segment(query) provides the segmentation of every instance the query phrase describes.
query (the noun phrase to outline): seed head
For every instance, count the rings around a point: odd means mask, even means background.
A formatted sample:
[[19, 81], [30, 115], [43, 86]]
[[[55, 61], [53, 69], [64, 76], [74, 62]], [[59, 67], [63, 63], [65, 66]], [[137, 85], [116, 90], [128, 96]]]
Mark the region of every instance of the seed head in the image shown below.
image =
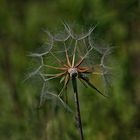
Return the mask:
[[[61, 97], [64, 92], [65, 89], [67, 89], [68, 84], [72, 77], [74, 77], [78, 79], [85, 85], [89, 86], [94, 89], [99, 93], [106, 97], [100, 90], [96, 88], [90, 79], [93, 75], [101, 75], [104, 81], [105, 85], [109, 84], [108, 75], [109, 75], [110, 67], [109, 67], [105, 64], [106, 56], [111, 53], [112, 48], [108, 47], [102, 47], [95, 45], [95, 43], [92, 39], [91, 35], [95, 27], [90, 28], [88, 32], [80, 34], [77, 35], [70, 27], [68, 24], [63, 24], [64, 26], [64, 31], [59, 33], [55, 35], [46, 30], [45, 33], [47, 33], [48, 37], [47, 43], [46, 41], [45, 44], [45, 50], [40, 53], [32, 53], [30, 56], [37, 58], [40, 62], [36, 70], [31, 73], [28, 78], [37, 75], [41, 77], [43, 81], [43, 85], [41, 93], [41, 104], [45, 101], [48, 96], [54, 96], [60, 99], [60, 100], [64, 105], [64, 103], [60, 97]], [[56, 84], [51, 84], [51, 80], [52, 81], [56, 79], [60, 79], [60, 84], [64, 84], [63, 85], [61, 89], [57, 95], [54, 91], [54, 89], [59, 87], [57, 82], [57, 87], [52, 87]]]

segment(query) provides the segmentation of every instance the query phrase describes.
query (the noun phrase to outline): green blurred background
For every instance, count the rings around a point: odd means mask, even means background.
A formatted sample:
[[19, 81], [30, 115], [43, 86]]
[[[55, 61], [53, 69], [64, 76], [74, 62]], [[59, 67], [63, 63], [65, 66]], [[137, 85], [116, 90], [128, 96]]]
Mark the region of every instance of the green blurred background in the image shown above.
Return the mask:
[[75, 123], [73, 114], [65, 110], [62, 106], [54, 105], [54, 102], [48, 101], [44, 107], [39, 110], [36, 109], [40, 94], [40, 85], [39, 81], [28, 82], [23, 83], [26, 74], [31, 71], [27, 69], [33, 66], [28, 65], [30, 58], [26, 56], [30, 52], [34, 52], [40, 45], [43, 41], [44, 37], [43, 28], [60, 30], [59, 29], [62, 20], [72, 23], [82, 25], [87, 28], [98, 23], [95, 33], [97, 37], [116, 47], [114, 55], [117, 74], [115, 74], [113, 91], [110, 99], [106, 99], [96, 94], [92, 94], [93, 91], [86, 89], [80, 96], [81, 111], [85, 138], [85, 140], [140, 140], [140, 57], [140, 22], [139, 18], [140, 12], [140, 1], [136, 0], [119, 0], [115, 1], [95, 0], [27, 0], [0, 0], [0, 140], [78, 140], [79, 138]]

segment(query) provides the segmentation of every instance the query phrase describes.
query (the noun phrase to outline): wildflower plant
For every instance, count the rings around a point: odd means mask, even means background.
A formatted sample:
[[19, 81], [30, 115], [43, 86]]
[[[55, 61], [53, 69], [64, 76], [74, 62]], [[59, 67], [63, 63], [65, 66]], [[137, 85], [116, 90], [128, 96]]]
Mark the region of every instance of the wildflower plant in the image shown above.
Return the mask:
[[[109, 77], [111, 68], [106, 65], [106, 60], [107, 56], [111, 53], [112, 47], [103, 47], [94, 43], [92, 36], [95, 27], [90, 28], [88, 32], [77, 34], [74, 31], [68, 24], [64, 23], [64, 30], [54, 35], [45, 29], [45, 33], [47, 34], [47, 40], [44, 44], [43, 51], [39, 53], [31, 53], [30, 56], [35, 58], [39, 60], [39, 64], [34, 71], [29, 74], [27, 78], [29, 78], [36, 75], [40, 76], [43, 82], [40, 99], [40, 107], [44, 103], [47, 98], [53, 96], [60, 100], [63, 105], [68, 109], [69, 109], [68, 105], [64, 102], [62, 97], [66, 94], [67, 88], [71, 80], [74, 93], [76, 108], [76, 115], [77, 125], [79, 129], [80, 140], [83, 140], [83, 133], [80, 112], [80, 108], [78, 96], [77, 81], [78, 79], [86, 87], [90, 87], [94, 89], [98, 93], [106, 97], [108, 96], [107, 92], [108, 92], [107, 87], [109, 87], [110, 83]], [[104, 87], [102, 91], [97, 86], [101, 85], [94, 85], [94, 76], [100, 76], [103, 81]]]

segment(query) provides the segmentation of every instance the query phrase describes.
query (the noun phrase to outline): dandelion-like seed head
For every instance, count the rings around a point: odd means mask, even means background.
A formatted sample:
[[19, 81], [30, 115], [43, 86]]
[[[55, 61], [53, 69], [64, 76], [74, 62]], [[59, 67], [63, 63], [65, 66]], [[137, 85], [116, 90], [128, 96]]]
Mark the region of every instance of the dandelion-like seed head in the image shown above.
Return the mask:
[[[77, 35], [74, 32], [68, 24], [63, 24], [64, 26], [64, 31], [54, 35], [48, 31], [46, 30], [45, 29], [45, 33], [47, 33], [48, 38], [47, 42], [44, 43], [44, 50], [40, 53], [33, 53], [29, 55], [36, 58], [39, 60], [39, 64], [33, 72], [29, 74], [30, 75], [26, 78], [29, 78], [36, 75], [40, 76], [42, 78], [43, 84], [41, 94], [41, 98], [40, 102], [41, 104], [45, 101], [47, 96], [53, 96], [59, 98], [63, 105], [65, 104], [61, 98], [62, 94], [67, 87], [70, 80], [74, 77], [78, 79], [85, 85], [89, 86], [104, 96], [106, 96], [104, 91], [104, 93], [97, 89], [93, 82], [89, 79], [94, 75], [101, 75], [104, 81], [105, 86], [109, 84], [109, 79], [108, 81], [109, 73], [111, 68], [106, 65], [105, 64], [106, 56], [109, 55], [112, 49], [111, 47], [106, 47], [96, 46], [96, 45], [92, 39], [91, 35], [95, 27], [90, 28], [88, 32]], [[57, 85], [58, 88], [60, 83], [61, 84], [61, 88], [58, 94], [54, 92], [55, 88], [53, 88], [54, 84], [50, 84], [54, 79], [59, 79], [60, 81]]]

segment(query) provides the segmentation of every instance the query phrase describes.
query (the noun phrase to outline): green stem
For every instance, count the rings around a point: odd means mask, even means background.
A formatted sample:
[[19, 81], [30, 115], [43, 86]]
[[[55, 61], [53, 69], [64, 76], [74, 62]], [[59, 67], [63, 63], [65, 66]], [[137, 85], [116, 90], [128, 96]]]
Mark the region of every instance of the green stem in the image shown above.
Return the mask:
[[78, 96], [77, 83], [76, 77], [74, 75], [72, 78], [72, 82], [74, 93], [76, 108], [76, 118], [77, 124], [79, 131], [80, 136], [80, 140], [84, 140], [83, 131], [81, 117], [80, 110], [80, 106]]

